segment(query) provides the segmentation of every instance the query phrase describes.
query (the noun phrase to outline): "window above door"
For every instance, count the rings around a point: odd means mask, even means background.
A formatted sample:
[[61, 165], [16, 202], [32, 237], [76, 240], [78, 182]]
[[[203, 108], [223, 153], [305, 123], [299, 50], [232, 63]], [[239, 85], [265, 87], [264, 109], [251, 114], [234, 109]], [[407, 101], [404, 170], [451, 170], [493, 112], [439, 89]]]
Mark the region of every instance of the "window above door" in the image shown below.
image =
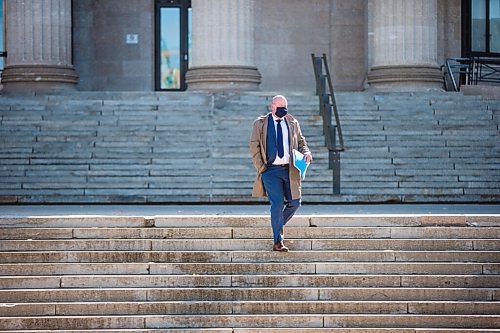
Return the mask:
[[462, 55], [466, 57], [474, 56], [487, 57], [500, 57], [500, 0], [463, 0], [462, 3]]

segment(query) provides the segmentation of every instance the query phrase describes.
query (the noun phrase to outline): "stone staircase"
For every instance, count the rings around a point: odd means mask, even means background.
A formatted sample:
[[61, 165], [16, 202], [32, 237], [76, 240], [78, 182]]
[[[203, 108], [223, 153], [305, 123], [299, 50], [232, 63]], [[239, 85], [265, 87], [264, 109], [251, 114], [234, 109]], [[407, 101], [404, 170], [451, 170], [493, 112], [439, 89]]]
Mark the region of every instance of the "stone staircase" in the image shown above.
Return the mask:
[[[32, 96], [0, 96], [0, 203], [107, 203], [232, 202], [260, 202], [250, 196], [255, 173], [249, 157], [248, 140], [253, 119], [266, 112], [271, 93], [260, 92], [243, 94], [90, 92], [81, 92], [66, 95]], [[302, 129], [314, 154], [314, 160], [304, 184], [304, 202], [497, 202], [500, 198], [500, 101], [487, 101], [455, 93], [339, 93], [337, 97], [347, 150], [341, 154], [341, 195], [333, 195], [332, 170], [328, 169], [328, 153], [325, 147], [317, 97], [289, 94], [289, 110], [300, 120]]]
[[296, 216], [285, 231], [286, 244], [293, 250], [288, 253], [270, 252], [271, 231], [267, 217], [243, 215], [151, 216], [97, 216], [1, 217], [0, 225], [0, 332], [286, 332], [451, 333], [500, 332], [500, 215], [426, 215], [326, 215]]

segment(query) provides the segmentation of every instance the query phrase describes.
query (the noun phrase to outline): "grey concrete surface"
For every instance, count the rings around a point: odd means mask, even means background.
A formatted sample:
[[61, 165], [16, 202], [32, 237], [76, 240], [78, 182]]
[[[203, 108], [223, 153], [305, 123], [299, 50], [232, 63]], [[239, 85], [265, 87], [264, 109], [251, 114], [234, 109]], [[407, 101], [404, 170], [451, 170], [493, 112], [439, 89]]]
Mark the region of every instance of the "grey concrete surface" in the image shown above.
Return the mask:
[[[265, 205], [5, 205], [0, 207], [0, 217], [54, 216], [73, 215], [140, 216], [164, 215], [269, 215], [269, 206]], [[376, 215], [385, 214], [389, 215], [396, 214], [469, 214], [473, 215], [480, 214], [500, 214], [500, 205], [454, 204], [416, 204], [412, 205], [398, 204], [383, 204], [379, 205], [303, 205], [296, 215], [344, 215], [357, 214]]]

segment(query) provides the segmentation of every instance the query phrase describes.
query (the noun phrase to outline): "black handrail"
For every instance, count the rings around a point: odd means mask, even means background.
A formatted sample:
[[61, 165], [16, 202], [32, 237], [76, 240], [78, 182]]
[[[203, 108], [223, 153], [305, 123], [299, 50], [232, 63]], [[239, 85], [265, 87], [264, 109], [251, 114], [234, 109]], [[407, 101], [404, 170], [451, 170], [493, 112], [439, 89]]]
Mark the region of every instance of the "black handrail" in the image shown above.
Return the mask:
[[[340, 152], [344, 150], [344, 143], [338, 110], [335, 98], [333, 86], [325, 53], [320, 57], [315, 56], [315, 54], [311, 54], [316, 82], [316, 93], [319, 98], [320, 113], [323, 120], [323, 132], [325, 136], [326, 145], [329, 151], [329, 166], [333, 171], [333, 194], [340, 194]], [[335, 124], [332, 124], [332, 108], [334, 114]], [[337, 132], [339, 145], [337, 145]]]
[[472, 57], [472, 81], [475, 86], [479, 82], [500, 83], [500, 58], [473, 57]]

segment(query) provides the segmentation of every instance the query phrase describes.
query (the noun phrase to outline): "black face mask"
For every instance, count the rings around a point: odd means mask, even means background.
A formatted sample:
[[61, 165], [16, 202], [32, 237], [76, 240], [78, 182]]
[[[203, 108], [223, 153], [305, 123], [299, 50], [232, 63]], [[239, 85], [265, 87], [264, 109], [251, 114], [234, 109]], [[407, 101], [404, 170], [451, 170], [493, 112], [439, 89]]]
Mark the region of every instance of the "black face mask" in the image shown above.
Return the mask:
[[278, 107], [277, 106], [275, 115], [280, 118], [282, 118], [287, 115], [287, 111], [288, 111], [287, 107]]

